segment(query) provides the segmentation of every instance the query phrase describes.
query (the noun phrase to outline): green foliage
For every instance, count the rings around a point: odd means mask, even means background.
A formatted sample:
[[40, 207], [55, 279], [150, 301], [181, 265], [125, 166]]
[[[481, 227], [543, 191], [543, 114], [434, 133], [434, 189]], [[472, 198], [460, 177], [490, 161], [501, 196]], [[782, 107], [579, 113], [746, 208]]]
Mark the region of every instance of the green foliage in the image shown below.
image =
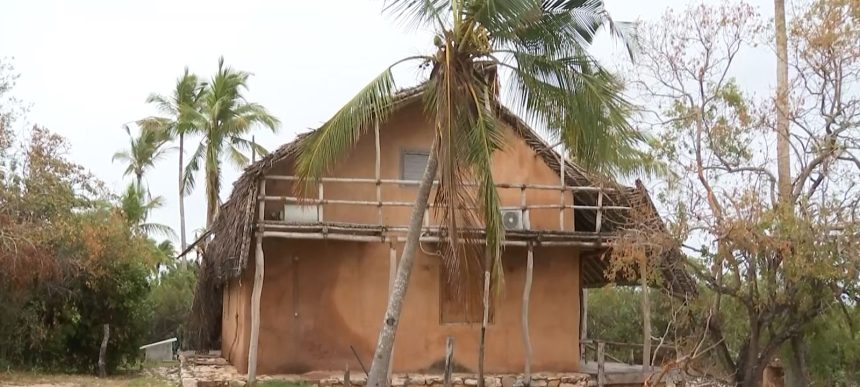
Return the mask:
[[838, 307], [833, 308], [816, 320], [806, 339], [809, 347], [808, 362], [813, 379], [820, 385], [845, 386], [855, 386], [860, 384], [860, 336], [856, 324], [860, 323], [860, 309], [855, 305], [846, 308], [844, 311]]
[[[149, 326], [151, 311], [147, 298], [150, 286], [148, 279], [165, 256], [152, 241], [135, 231], [99, 181], [65, 158], [66, 143], [62, 138], [38, 127], [31, 130], [29, 140], [14, 142], [18, 151], [3, 154], [2, 165], [17, 165], [0, 183], [0, 261], [5, 269], [0, 273], [0, 362], [7, 366], [75, 371], [94, 371], [102, 338], [102, 324], [110, 324], [111, 332], [107, 354], [108, 370], [136, 361]], [[12, 139], [11, 131], [3, 133]]]
[[173, 337], [179, 337], [181, 342], [184, 335], [184, 324], [191, 309], [196, 281], [197, 266], [191, 263], [175, 262], [167, 266], [166, 270], [160, 273], [152, 285], [152, 290], [149, 295], [149, 302], [153, 309], [153, 321], [147, 337], [147, 342], [154, 342], [163, 340]]
[[[639, 344], [643, 342], [642, 315], [641, 301], [642, 297], [641, 288], [611, 286], [588, 290], [588, 300], [589, 308], [587, 318], [588, 339], [622, 343]], [[676, 328], [671, 325], [673, 321], [672, 299], [656, 289], [649, 289], [649, 299], [651, 307], [652, 336], [660, 338], [667, 332], [667, 328]], [[641, 363], [642, 349], [609, 345], [605, 348], [608, 354], [620, 360], [636, 364]], [[674, 343], [673, 329], [666, 338], [664, 343]], [[657, 340], [652, 343], [652, 351], [657, 347]], [[666, 352], [660, 352], [661, 356]]]

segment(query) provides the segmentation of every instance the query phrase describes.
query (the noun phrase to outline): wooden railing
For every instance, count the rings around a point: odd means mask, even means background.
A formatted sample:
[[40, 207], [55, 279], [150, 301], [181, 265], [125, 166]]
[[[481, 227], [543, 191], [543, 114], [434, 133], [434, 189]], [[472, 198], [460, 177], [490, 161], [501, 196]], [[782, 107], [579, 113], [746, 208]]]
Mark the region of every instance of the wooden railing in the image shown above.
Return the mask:
[[[384, 186], [393, 189], [402, 189], [408, 187], [417, 187], [418, 182], [410, 180], [361, 178], [325, 177], [316, 181], [316, 192], [306, 197], [299, 197], [291, 194], [281, 195], [266, 193], [266, 182], [287, 182], [291, 185], [299, 180], [296, 176], [268, 175], [261, 180], [258, 199], [264, 206], [273, 202], [283, 205], [294, 205], [306, 208], [315, 208], [317, 212], [317, 223], [324, 224], [338, 220], [324, 215], [325, 206], [353, 206], [359, 208], [376, 208], [376, 219], [370, 218], [363, 220], [360, 224], [382, 226], [391, 231], [406, 231], [407, 222], [391, 224], [384, 219], [383, 208], [406, 208], [414, 206], [414, 201], [393, 200], [384, 198]], [[514, 184], [500, 183], [495, 185], [498, 190], [519, 190], [519, 201], [516, 205], [504, 206], [505, 210], [521, 210], [524, 223], [528, 221], [530, 212], [536, 210], [558, 210], [558, 229], [549, 231], [571, 232], [576, 231], [599, 233], [603, 230], [603, 220], [606, 211], [627, 211], [629, 207], [603, 204], [605, 194], [616, 191], [612, 188], [535, 184]], [[348, 199], [327, 197], [326, 185], [348, 184], [359, 189], [375, 187], [375, 194], [362, 198]], [[582, 210], [589, 210], [595, 213], [594, 230], [576, 230], [576, 212]], [[561, 194], [557, 203], [549, 203], [545, 197], [540, 200], [530, 200], [529, 192], [557, 191]], [[584, 204], [576, 204], [576, 193], [580, 192], [596, 193], [596, 205]], [[427, 212], [424, 218], [424, 226], [431, 229], [440, 226], [431, 224], [431, 218]], [[568, 216], [571, 223], [570, 228], [565, 227]], [[296, 223], [286, 219], [280, 219], [284, 223]], [[428, 212], [434, 208], [432, 201], [428, 207]], [[466, 183], [467, 188], [477, 185]], [[433, 186], [439, 186], [437, 180]], [[525, 224], [526, 231], [529, 225]]]
[[[606, 361], [608, 359], [613, 362], [630, 365], [640, 366], [635, 361], [634, 351], [638, 350], [643, 351], [645, 350], [643, 343], [630, 343], [599, 340], [580, 340], [580, 348], [581, 358], [584, 363], [592, 361], [597, 363], [597, 371], [598, 385], [603, 386], [607, 378]], [[648, 360], [647, 363], [641, 364], [641, 373], [649, 373], [653, 371], [652, 364], [662, 352], [666, 356], [674, 357], [676, 350], [675, 346], [664, 343], [659, 343], [654, 352], [646, 355]], [[620, 356], [613, 355], [609, 352], [618, 352], [616, 351], [607, 351], [607, 346], [619, 349], [630, 350], [629, 360], [622, 360]], [[593, 355], [593, 360], [589, 360], [589, 349]]]

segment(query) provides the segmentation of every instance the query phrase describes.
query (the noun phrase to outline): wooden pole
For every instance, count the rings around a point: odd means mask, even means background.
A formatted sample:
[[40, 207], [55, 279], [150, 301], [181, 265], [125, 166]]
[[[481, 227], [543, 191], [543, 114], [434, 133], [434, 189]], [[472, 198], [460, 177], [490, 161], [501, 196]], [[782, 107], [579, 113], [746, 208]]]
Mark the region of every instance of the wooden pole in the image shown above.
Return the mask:
[[478, 387], [484, 387], [484, 369], [486, 332], [489, 321], [490, 299], [490, 284], [491, 280], [490, 275], [490, 271], [493, 261], [492, 253], [489, 249], [485, 249], [484, 266], [483, 303], [483, 312], [479, 348], [478, 371]]
[[529, 302], [532, 283], [533, 271], [533, 248], [531, 244], [528, 245], [527, 262], [525, 283], [523, 293], [522, 316], [523, 341], [525, 351], [524, 386], [529, 386], [531, 379], [531, 369], [532, 349], [529, 334]]
[[382, 203], [381, 180], [381, 152], [379, 128], [379, 121], [375, 120], [374, 124], [375, 144], [375, 167], [376, 189], [376, 199], [378, 203], [377, 213], [378, 219], [378, 224], [383, 224], [383, 208]]
[[[264, 277], [264, 256], [262, 243], [264, 232], [263, 227], [263, 223], [265, 211], [265, 200], [259, 200], [258, 229], [256, 235], [255, 264], [255, 271], [251, 301], [251, 333], [248, 358], [248, 385], [254, 385], [256, 381], [256, 375], [260, 322], [260, 305], [262, 289]], [[262, 197], [265, 197], [266, 184], [266, 180], [262, 179], [260, 183], [260, 192]]]
[[603, 196], [603, 190], [599, 191], [598, 192], [597, 209], [595, 225], [595, 232], [601, 232], [602, 226]]
[[560, 210], [559, 217], [560, 230], [564, 231], [564, 227], [565, 223], [564, 221], [565, 207], [564, 209], [565, 201], [565, 172], [566, 166], [564, 160], [563, 152], [559, 152], [559, 163], [560, 165], [559, 170], [560, 191], [560, 205], [562, 206]]
[[[389, 303], [390, 301], [390, 297], [392, 297], [396, 275], [397, 269], [397, 253], [395, 245], [392, 242], [389, 246], [389, 285], [388, 289]], [[394, 348], [394, 344], [392, 344], [392, 354], [389, 360], [388, 370], [387, 375], [388, 385], [390, 385], [392, 377], [393, 370]]]
[[605, 343], [601, 341], [597, 341], [597, 351], [598, 381], [598, 386], [601, 387], [605, 386], [606, 382], [605, 367]]
[[[581, 308], [580, 325], [581, 329], [580, 336], [580, 341], [588, 339], [588, 300], [588, 296], [587, 289], [581, 287]], [[583, 348], [581, 356], [584, 356], [584, 346]]]
[[651, 338], [651, 324], [650, 309], [649, 290], [647, 280], [647, 263], [645, 259], [643, 259], [640, 264], [640, 271], [642, 291], [641, 305], [643, 320], [643, 344], [642, 371], [645, 372], [650, 370]]
[[443, 383], [444, 387], [452, 387], [452, 381], [453, 361], [454, 341], [452, 336], [448, 336], [446, 340], [446, 349], [444, 370]]
[[350, 372], [348, 362], [345, 367], [345, 370], [343, 382], [343, 387], [351, 387]]

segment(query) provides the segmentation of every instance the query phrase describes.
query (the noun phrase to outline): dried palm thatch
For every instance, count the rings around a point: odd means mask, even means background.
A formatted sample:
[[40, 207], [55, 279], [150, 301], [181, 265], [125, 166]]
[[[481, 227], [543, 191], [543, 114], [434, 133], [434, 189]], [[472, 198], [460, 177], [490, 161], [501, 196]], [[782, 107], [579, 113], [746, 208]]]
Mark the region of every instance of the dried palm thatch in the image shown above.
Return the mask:
[[[309, 134], [305, 133], [249, 166], [235, 183], [230, 197], [220, 208], [210, 230], [212, 238], [207, 244], [198, 276], [198, 285], [189, 323], [192, 332], [198, 332], [190, 344], [197, 349], [209, 348], [215, 345], [220, 332], [222, 289], [227, 281], [239, 277], [247, 266], [254, 232], [259, 180], [277, 164], [292, 163], [300, 142]], [[647, 203], [653, 209], [648, 193], [641, 187], [623, 187], [609, 179], [591, 175], [577, 165], [563, 158], [527, 124], [504, 106], [498, 105], [498, 110], [501, 117], [526, 144], [556, 173], [561, 174], [563, 161], [565, 184], [569, 186], [602, 187], [614, 189], [603, 193], [602, 205], [607, 206], [626, 206], [637, 203]], [[629, 222], [624, 212], [603, 210], [601, 232], [612, 233], [622, 230]], [[576, 209], [574, 228], [578, 230], [596, 230], [598, 210]], [[395, 99], [400, 107], [417, 101], [423, 89], [418, 87], [400, 91]], [[579, 205], [596, 206], [598, 202], [598, 191], [578, 191], [574, 193], [574, 201]], [[654, 210], [656, 222], [662, 223]], [[666, 272], [675, 276], [682, 273]], [[691, 282], [687, 278], [684, 283]]]

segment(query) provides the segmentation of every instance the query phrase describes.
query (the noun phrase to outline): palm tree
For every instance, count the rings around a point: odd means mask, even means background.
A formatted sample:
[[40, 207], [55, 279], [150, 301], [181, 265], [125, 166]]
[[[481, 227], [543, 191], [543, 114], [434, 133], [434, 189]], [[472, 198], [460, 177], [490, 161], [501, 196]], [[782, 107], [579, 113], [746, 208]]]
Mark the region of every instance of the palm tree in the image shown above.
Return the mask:
[[147, 222], [148, 217], [152, 210], [162, 207], [164, 202], [163, 198], [159, 196], [151, 197], [138, 185], [132, 183], [127, 188], [120, 198], [120, 208], [124, 217], [129, 225], [135, 232], [141, 235], [157, 235], [167, 237], [174, 237], [175, 233], [170, 227], [162, 224]]
[[207, 227], [211, 225], [217, 211], [220, 198], [221, 171], [222, 159], [226, 158], [239, 167], [245, 167], [249, 161], [247, 156], [243, 153], [253, 149], [259, 154], [267, 154], [266, 149], [244, 138], [255, 126], [261, 125], [275, 132], [281, 122], [269, 113], [264, 107], [256, 103], [247, 102], [242, 92], [247, 90], [247, 82], [251, 74], [225, 66], [223, 57], [219, 58], [218, 70], [206, 87], [201, 97], [199, 109], [186, 108], [181, 113], [188, 116], [190, 124], [204, 137], [186, 166], [184, 185], [188, 191], [195, 187], [194, 172], [199, 171], [202, 162], [205, 171], [207, 206]]
[[138, 125], [145, 128], [167, 132], [170, 136], [178, 139], [178, 148], [179, 152], [178, 163], [179, 167], [178, 184], [181, 245], [183, 252], [187, 247], [184, 198], [188, 193], [184, 183], [184, 144], [185, 136], [192, 133], [196, 130], [186, 112], [198, 110], [200, 101], [205, 85], [199, 82], [198, 77], [186, 67], [182, 76], [177, 79], [172, 95], [168, 97], [153, 93], [147, 98], [146, 103], [153, 103], [164, 117], [148, 117], [138, 121]]
[[167, 145], [168, 136], [165, 132], [148, 128], [141, 127], [137, 138], [133, 136], [128, 125], [124, 125], [124, 129], [129, 137], [129, 148], [123, 151], [117, 152], [112, 157], [112, 161], [122, 161], [128, 164], [126, 169], [122, 175], [134, 175], [136, 185], [141, 188], [143, 176], [148, 169], [154, 166], [155, 162], [159, 160], [165, 155], [168, 150]]
[[[494, 278], [501, 278], [501, 250], [505, 236], [500, 217], [499, 198], [491, 172], [491, 155], [504, 145], [503, 125], [498, 114], [499, 73], [509, 79], [508, 95], [520, 114], [546, 127], [549, 134], [562, 142], [572, 157], [586, 168], [604, 172], [637, 167], [628, 160], [643, 138], [628, 124], [626, 119], [631, 107], [621, 96], [622, 84], [588, 54], [587, 49], [596, 31], [606, 25], [616, 36], [622, 35], [605, 12], [601, 0], [392, 0], [385, 10], [413, 25], [436, 30], [433, 54], [407, 57], [392, 64], [366, 86], [319, 129], [303, 139], [298, 150], [296, 170], [301, 187], [310, 189], [317, 179], [327, 173], [376, 122], [384, 121], [396, 108], [396, 87], [392, 72], [394, 66], [410, 62], [430, 71], [420, 87], [426, 112], [433, 122], [434, 139], [426, 169], [419, 186], [406, 240], [368, 377], [368, 386], [385, 386], [395, 336], [433, 180], [438, 176], [439, 183], [434, 200], [448, 235], [444, 255], [445, 263], [453, 268], [467, 255], [485, 253], [477, 244], [457, 242], [461, 229], [472, 226], [483, 227], [486, 233], [486, 252], [493, 258]], [[477, 189], [467, 189], [464, 183], [477, 182]]]

